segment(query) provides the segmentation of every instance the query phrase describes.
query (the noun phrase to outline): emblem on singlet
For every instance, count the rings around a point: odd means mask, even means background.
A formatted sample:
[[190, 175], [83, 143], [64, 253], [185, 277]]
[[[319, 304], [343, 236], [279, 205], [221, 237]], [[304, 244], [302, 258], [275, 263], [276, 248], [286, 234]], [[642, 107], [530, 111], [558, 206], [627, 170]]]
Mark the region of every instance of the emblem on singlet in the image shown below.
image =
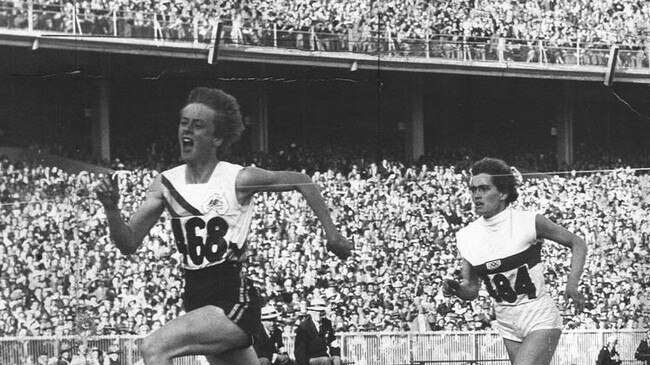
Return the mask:
[[495, 260], [486, 263], [486, 268], [489, 270], [495, 270], [501, 266], [501, 260]]
[[223, 215], [227, 212], [230, 207], [228, 201], [224, 192], [220, 190], [215, 193], [209, 197], [203, 205], [204, 211], [216, 211], [219, 215]]

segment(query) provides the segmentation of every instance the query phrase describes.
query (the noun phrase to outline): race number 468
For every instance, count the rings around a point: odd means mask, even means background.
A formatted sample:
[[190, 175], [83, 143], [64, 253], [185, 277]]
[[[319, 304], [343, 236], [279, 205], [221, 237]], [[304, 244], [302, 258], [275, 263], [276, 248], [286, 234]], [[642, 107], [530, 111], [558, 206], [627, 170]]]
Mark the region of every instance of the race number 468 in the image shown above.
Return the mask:
[[210, 262], [214, 262], [222, 260], [228, 248], [228, 243], [224, 238], [229, 228], [227, 223], [222, 217], [214, 217], [206, 221], [199, 217], [193, 217], [186, 220], [183, 225], [180, 219], [176, 218], [172, 219], [172, 228], [179, 252], [183, 254], [186, 262], [188, 257], [196, 265], [202, 265], [205, 258]]

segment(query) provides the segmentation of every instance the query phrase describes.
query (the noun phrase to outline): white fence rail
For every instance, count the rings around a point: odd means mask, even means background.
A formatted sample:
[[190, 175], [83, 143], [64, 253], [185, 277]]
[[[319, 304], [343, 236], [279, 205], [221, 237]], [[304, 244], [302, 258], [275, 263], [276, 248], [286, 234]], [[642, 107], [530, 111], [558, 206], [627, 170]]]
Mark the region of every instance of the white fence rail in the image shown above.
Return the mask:
[[[427, 333], [385, 332], [378, 333], [368, 332], [340, 334], [342, 355], [345, 360], [356, 365], [443, 364], [508, 364], [506, 350], [500, 337], [494, 332], [431, 332]], [[131, 365], [138, 361], [141, 357], [138, 347], [141, 337], [133, 336], [105, 336], [87, 337], [70, 336], [66, 337], [10, 337], [0, 338], [0, 365], [31, 365], [39, 355], [58, 356], [62, 344], [84, 345], [101, 349], [105, 352], [113, 344], [119, 344], [122, 365]], [[579, 330], [563, 332], [552, 365], [594, 365], [600, 349], [606, 341], [607, 337], [616, 334], [619, 339], [618, 349], [623, 361], [628, 364], [637, 363], [634, 359], [634, 352], [644, 335], [642, 331], [631, 330], [611, 331], [595, 330], [591, 331]], [[176, 365], [200, 365], [199, 359], [194, 357], [186, 357], [175, 360]], [[285, 342], [291, 354], [293, 351], [293, 336], [286, 336]]]

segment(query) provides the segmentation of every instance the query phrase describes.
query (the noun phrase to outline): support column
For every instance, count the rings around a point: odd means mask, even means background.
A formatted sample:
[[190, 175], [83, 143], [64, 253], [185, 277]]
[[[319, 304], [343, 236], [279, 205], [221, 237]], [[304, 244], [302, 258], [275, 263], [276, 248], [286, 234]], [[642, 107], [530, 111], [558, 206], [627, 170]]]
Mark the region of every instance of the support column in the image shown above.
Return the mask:
[[93, 157], [99, 157], [103, 160], [110, 161], [110, 86], [106, 76], [98, 80], [95, 86], [95, 93], [92, 104], [91, 117], [92, 129], [91, 145]]
[[558, 120], [557, 149], [558, 167], [561, 168], [566, 165], [573, 164], [573, 126], [574, 122], [575, 94], [574, 84], [568, 81], [565, 85], [564, 96], [560, 113]]
[[102, 55], [99, 61], [100, 62], [98, 66], [101, 71], [101, 77], [95, 81], [91, 81], [92, 83], [89, 88], [92, 99], [90, 103], [91, 143], [91, 150], [93, 157], [108, 161], [111, 159], [110, 150], [110, 94], [111, 62], [112, 60], [110, 55]]
[[268, 97], [266, 88], [262, 84], [258, 89], [258, 97], [255, 103], [256, 106], [253, 111], [251, 121], [251, 126], [252, 150], [256, 152], [268, 152]]
[[424, 144], [424, 130], [423, 89], [422, 80], [418, 77], [414, 77], [407, 86], [406, 99], [406, 116], [405, 145], [405, 156], [408, 161], [416, 161], [425, 153]]

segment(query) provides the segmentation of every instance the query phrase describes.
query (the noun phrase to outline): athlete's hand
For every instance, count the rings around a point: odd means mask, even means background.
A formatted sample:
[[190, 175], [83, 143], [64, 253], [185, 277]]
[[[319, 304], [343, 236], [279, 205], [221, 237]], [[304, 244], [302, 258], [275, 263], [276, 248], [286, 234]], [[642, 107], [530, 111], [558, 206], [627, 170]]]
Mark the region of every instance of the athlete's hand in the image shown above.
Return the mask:
[[568, 299], [571, 298], [575, 308], [577, 314], [581, 313], [584, 309], [585, 301], [583, 294], [578, 290], [578, 288], [567, 287], [565, 291], [565, 298], [568, 303]]
[[102, 177], [93, 189], [97, 196], [97, 199], [101, 202], [105, 209], [117, 209], [119, 201], [119, 190], [117, 180], [117, 178], [114, 174], [112, 177], [108, 176]]
[[457, 291], [460, 289], [460, 284], [458, 281], [451, 279], [445, 279], [442, 284], [442, 291], [444, 296], [449, 296], [456, 295]]
[[347, 239], [340, 235], [335, 236], [327, 239], [327, 243], [326, 245], [327, 249], [333, 253], [342, 260], [345, 261], [351, 254], [351, 244]]

